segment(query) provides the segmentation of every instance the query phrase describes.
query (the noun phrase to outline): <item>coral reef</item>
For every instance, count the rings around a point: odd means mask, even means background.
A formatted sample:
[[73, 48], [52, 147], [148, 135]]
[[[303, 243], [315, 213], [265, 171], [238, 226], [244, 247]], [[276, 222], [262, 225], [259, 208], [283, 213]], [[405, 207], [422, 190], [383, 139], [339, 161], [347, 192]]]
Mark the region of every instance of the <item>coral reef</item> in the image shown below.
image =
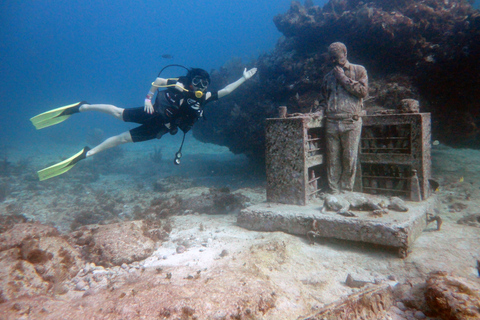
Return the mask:
[[434, 315], [439, 316], [443, 319], [460, 320], [480, 319], [480, 286], [476, 283], [463, 278], [450, 275], [444, 272], [432, 272], [427, 280], [427, 287], [425, 293], [425, 298], [428, 305], [433, 311]]
[[97, 225], [91, 225], [82, 227], [77, 231], [72, 233], [72, 241], [82, 248], [82, 252], [86, 260], [93, 262], [98, 265], [109, 267], [114, 266], [119, 266], [125, 263], [130, 263], [147, 258], [154, 251], [155, 243], [152, 237], [157, 240], [163, 237], [153, 235], [166, 232], [158, 231], [160, 223], [147, 223], [141, 220], [105, 225], [101, 226]]
[[0, 277], [1, 299], [6, 300], [13, 299], [23, 296], [32, 296], [49, 292], [55, 294], [64, 294], [67, 290], [62, 284], [74, 277], [78, 272], [82, 263], [79, 252], [52, 227], [33, 223], [18, 223], [0, 235]]
[[[480, 12], [472, 8], [469, 2], [462, 0], [431, 0], [425, 1], [403, 0], [398, 1], [378, 0], [367, 2], [356, 0], [331, 0], [324, 7], [314, 6], [309, 0], [304, 6], [294, 0], [288, 12], [275, 16], [274, 21], [276, 28], [286, 36], [279, 40], [274, 50], [249, 63], [247, 67], [257, 65], [259, 73], [240, 90], [216, 103], [221, 106], [205, 110], [208, 121], [199, 123], [194, 129], [195, 137], [201, 140], [227, 146], [235, 153], [243, 153], [253, 159], [264, 160], [264, 118], [276, 116], [278, 106], [287, 105], [289, 113], [308, 112], [317, 106], [320, 86], [323, 76], [330, 68], [326, 55], [326, 46], [335, 41], [342, 41], [347, 45], [351, 62], [365, 65], [369, 73], [370, 92], [365, 104], [368, 109], [393, 108], [406, 98], [420, 100], [421, 112], [432, 112], [434, 137], [448, 143], [480, 148], [477, 138], [480, 103], [479, 79], [480, 67]], [[212, 83], [221, 88], [238, 75], [245, 66], [236, 58], [212, 74]]]
[[394, 292], [396, 302], [396, 306], [390, 310], [397, 314], [405, 314], [409, 313], [413, 315], [422, 311], [423, 317], [413, 316], [417, 319], [426, 319], [425, 315], [437, 319], [461, 320], [478, 319], [480, 315], [480, 288], [477, 282], [474, 280], [458, 276], [442, 271], [432, 271], [426, 277], [416, 284], [408, 283], [400, 284], [395, 287]]

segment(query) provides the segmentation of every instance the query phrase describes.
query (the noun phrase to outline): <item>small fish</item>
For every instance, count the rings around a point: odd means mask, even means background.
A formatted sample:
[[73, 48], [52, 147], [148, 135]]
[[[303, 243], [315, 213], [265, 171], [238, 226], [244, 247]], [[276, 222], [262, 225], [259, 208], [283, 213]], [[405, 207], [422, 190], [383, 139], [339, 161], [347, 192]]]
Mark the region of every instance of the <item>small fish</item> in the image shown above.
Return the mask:
[[175, 57], [173, 55], [169, 54], [165, 54], [161, 55], [162, 58], [167, 59], [172, 59]]
[[436, 146], [440, 144], [441, 143], [437, 140], [436, 140], [434, 141], [433, 141], [432, 145]]
[[459, 180], [460, 183], [464, 182], [464, 177], [462, 176]]

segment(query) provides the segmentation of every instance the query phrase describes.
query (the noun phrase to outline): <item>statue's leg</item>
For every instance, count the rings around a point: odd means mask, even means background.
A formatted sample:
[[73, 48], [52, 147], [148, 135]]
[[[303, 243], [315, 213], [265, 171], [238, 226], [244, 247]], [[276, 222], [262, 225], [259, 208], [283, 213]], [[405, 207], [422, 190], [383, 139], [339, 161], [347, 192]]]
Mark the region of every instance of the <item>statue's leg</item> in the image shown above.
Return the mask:
[[342, 150], [342, 169], [341, 185], [342, 189], [348, 191], [352, 191], [354, 186], [357, 163], [358, 149], [360, 141], [362, 126], [362, 119], [349, 123], [345, 123], [345, 131], [341, 134], [341, 138], [340, 138], [343, 149]]
[[341, 154], [341, 143], [339, 133], [339, 121], [333, 120], [327, 120], [326, 129], [326, 147], [327, 169], [327, 175], [328, 183], [331, 193], [338, 193], [340, 190], [340, 181], [342, 169]]

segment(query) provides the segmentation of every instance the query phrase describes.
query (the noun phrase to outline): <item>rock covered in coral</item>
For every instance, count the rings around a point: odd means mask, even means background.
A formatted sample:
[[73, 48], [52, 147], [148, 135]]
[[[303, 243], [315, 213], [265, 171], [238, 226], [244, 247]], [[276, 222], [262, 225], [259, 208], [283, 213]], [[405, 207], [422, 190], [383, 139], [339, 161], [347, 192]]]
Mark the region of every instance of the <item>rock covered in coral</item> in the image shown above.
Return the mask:
[[72, 234], [73, 240], [79, 245], [83, 247], [84, 253], [88, 261], [93, 262], [98, 265], [107, 266], [119, 266], [125, 263], [129, 263], [147, 258], [155, 250], [155, 242], [152, 238], [151, 227], [144, 221], [133, 221], [103, 225], [94, 225], [84, 226]]
[[[400, 75], [412, 79], [413, 93], [418, 91], [419, 97], [413, 96], [402, 98], [418, 98], [425, 102], [426, 111], [431, 111], [439, 121], [434, 123], [437, 134], [448, 140], [464, 140], [477, 133], [476, 118], [478, 114], [480, 93], [476, 89], [480, 84], [478, 76], [480, 67], [477, 62], [480, 58], [480, 12], [473, 9], [467, 1], [459, 0], [444, 1], [440, 0], [417, 1], [411, 0], [396, 1], [378, 0], [366, 2], [354, 0], [346, 1], [331, 0], [322, 8], [315, 6], [303, 6], [294, 1], [289, 11], [285, 14], [276, 16], [274, 20], [277, 27], [289, 40], [291, 49], [300, 59], [319, 54], [332, 42], [339, 41], [346, 43], [352, 61], [365, 65], [372, 79]], [[370, 92], [371, 98], [376, 96], [376, 92]]]
[[55, 294], [65, 293], [67, 289], [62, 286], [63, 282], [72, 278], [77, 274], [83, 264], [80, 254], [68, 241], [61, 236], [55, 228], [39, 224], [29, 223], [19, 223], [0, 235], [0, 281], [1, 285], [0, 300], [10, 300], [24, 295], [31, 296], [51, 292]]
[[479, 45], [475, 41], [480, 23], [480, 14], [465, 0], [430, 0], [426, 1], [404, 0], [400, 1], [378, 0], [366, 2], [355, 0], [340, 1], [331, 0], [322, 8], [315, 6], [305, 7], [294, 1], [286, 14], [275, 16], [274, 21], [279, 31], [289, 38], [295, 39], [293, 46], [295, 50], [316, 51], [323, 50], [333, 41], [344, 41], [354, 56], [359, 58], [363, 63], [380, 70], [406, 70], [420, 63], [430, 64], [445, 60], [453, 60], [473, 54], [472, 49], [477, 50]]
[[47, 226], [39, 223], [21, 223], [13, 225], [4, 232], [0, 234], [0, 252], [11, 248], [19, 247], [26, 241], [33, 239], [38, 239], [44, 237], [59, 236], [59, 233], [57, 229], [51, 226]]
[[[479, 283], [460, 276], [441, 271], [434, 271], [429, 273], [427, 279], [415, 284], [409, 282], [402, 284], [398, 284], [394, 289], [395, 297], [397, 301], [397, 306], [404, 311], [408, 312], [412, 315], [420, 311], [432, 319], [457, 320], [467, 320], [480, 319], [480, 288]], [[417, 319], [423, 319], [426, 317], [416, 318]]]
[[39, 294], [47, 294], [49, 287], [49, 283], [44, 280], [41, 275], [36, 272], [34, 264], [30, 263], [27, 261], [20, 259], [20, 249], [16, 248], [6, 250], [0, 252], [0, 303], [23, 296], [33, 296]]
[[[480, 147], [474, 138], [478, 132], [478, 121], [480, 106], [480, 63], [480, 12], [463, 0], [392, 1], [388, 0], [360, 1], [356, 0], [331, 0], [322, 7], [315, 6], [308, 0], [304, 6], [294, 0], [288, 12], [274, 17], [276, 28], [286, 36], [280, 39], [272, 52], [262, 55], [248, 66], [256, 65], [259, 71], [257, 75], [231, 95], [217, 102], [217, 107], [206, 110], [207, 122], [200, 121], [193, 134], [200, 140], [226, 146], [234, 153], [243, 153], [253, 159], [264, 160], [264, 119], [270, 117], [275, 117], [278, 106], [287, 105], [289, 113], [311, 111], [318, 107], [320, 87], [324, 75], [331, 67], [326, 57], [327, 46], [332, 42], [341, 41], [347, 45], [350, 62], [364, 65], [369, 73], [370, 91], [365, 103], [367, 109], [396, 108], [402, 99], [419, 99], [423, 112], [433, 112], [433, 134], [444, 142], [461, 143], [469, 146]], [[245, 66], [237, 59], [212, 74], [212, 81], [219, 89], [237, 78]]]
[[469, 320], [480, 319], [480, 286], [476, 283], [460, 277], [453, 276], [443, 272], [435, 272], [431, 273], [427, 281], [427, 286], [425, 296], [428, 305], [435, 313], [443, 319], [456, 320]]
[[125, 263], [132, 263], [146, 258], [154, 251], [156, 242], [169, 236], [159, 222], [148, 222], [141, 220], [107, 225], [91, 225], [82, 227], [77, 231], [72, 232], [69, 238], [60, 234], [56, 228], [38, 223], [20, 223], [12, 225], [8, 230], [0, 234], [0, 303], [21, 297], [30, 297], [46, 294], [52, 294], [56, 295], [65, 293], [70, 289], [64, 284], [76, 276], [85, 264], [85, 260], [99, 265], [110, 266], [119, 266]]

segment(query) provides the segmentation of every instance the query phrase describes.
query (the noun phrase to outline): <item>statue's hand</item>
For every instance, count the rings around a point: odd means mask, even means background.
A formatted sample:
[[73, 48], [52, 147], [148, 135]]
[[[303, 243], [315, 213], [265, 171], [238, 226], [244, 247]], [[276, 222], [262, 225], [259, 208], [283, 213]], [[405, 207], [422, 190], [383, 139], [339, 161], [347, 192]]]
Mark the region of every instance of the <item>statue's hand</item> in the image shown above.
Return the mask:
[[253, 68], [247, 71], [246, 67], [243, 73], [243, 76], [245, 79], [246, 80], [250, 79], [257, 71], [257, 68]]
[[339, 82], [343, 83], [347, 83], [349, 80], [350, 79], [346, 76], [344, 71], [343, 68], [337, 65], [338, 66], [335, 66], [333, 70], [334, 72], [335, 77]]
[[340, 80], [344, 75], [345, 77], [345, 73], [342, 67], [338, 65], [337, 64], [334, 68], [334, 74], [336, 78], [336, 79]]

